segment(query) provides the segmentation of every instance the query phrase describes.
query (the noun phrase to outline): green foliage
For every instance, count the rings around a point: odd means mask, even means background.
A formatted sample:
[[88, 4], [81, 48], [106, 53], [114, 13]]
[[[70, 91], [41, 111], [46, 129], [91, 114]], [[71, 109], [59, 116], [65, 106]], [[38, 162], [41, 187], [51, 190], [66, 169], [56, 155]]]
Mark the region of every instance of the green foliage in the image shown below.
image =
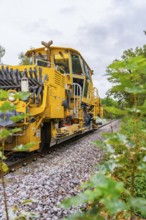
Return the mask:
[[2, 140], [14, 134], [15, 133], [22, 131], [21, 130], [21, 128], [15, 128], [10, 130], [3, 128], [0, 130], [0, 140]]
[[145, 199], [138, 197], [140, 198], [136, 197], [138, 198], [131, 198], [130, 203], [131, 203], [131, 207], [133, 207], [134, 212], [138, 214], [139, 215], [141, 216], [139, 217], [144, 217], [145, 219], [146, 215], [146, 199]]
[[17, 93], [13, 96], [17, 99], [19, 99], [23, 101], [29, 100], [28, 99], [30, 95], [28, 92], [23, 91], [18, 93]]
[[[84, 192], [79, 194], [77, 197], [70, 198], [65, 200], [62, 205], [63, 208], [68, 208], [72, 205], [78, 206], [81, 204], [86, 204], [87, 208], [86, 215], [85, 213], [86, 219], [90, 219], [92, 217], [90, 216], [95, 216], [99, 211], [98, 217], [101, 219], [105, 219], [103, 218], [106, 214], [107, 211], [110, 216], [114, 216], [116, 213], [126, 209], [126, 205], [125, 204], [121, 199], [121, 195], [124, 191], [123, 184], [114, 180], [113, 178], [107, 177], [102, 173], [97, 173], [99, 174], [94, 175], [87, 183], [82, 186], [82, 191], [84, 188]], [[79, 217], [83, 217], [84, 220], [84, 213]], [[75, 218], [77, 217], [73, 218], [71, 219], [77, 219]], [[87, 218], [87, 216], [90, 217], [90, 218]]]
[[87, 207], [85, 212], [81, 209], [80, 214], [70, 218], [73, 219], [112, 219], [110, 220], [119, 219], [136, 219], [135, 215], [139, 215], [142, 217], [146, 217], [146, 197], [145, 193], [146, 165], [146, 122], [145, 118], [146, 112], [146, 86], [145, 82], [146, 78], [146, 58], [139, 55], [146, 51], [146, 47], [144, 47], [144, 51], [137, 48], [136, 54], [131, 50], [124, 53], [124, 56], [122, 61], [115, 60], [108, 68], [109, 76], [109, 80], [115, 84], [111, 90], [111, 94], [116, 94], [117, 98], [121, 99], [117, 106], [110, 105], [106, 107], [106, 111], [116, 115], [124, 115], [119, 132], [108, 133], [104, 135], [104, 141], [96, 141], [97, 146], [104, 150], [105, 154], [104, 160], [98, 166], [98, 172], [85, 184], [81, 188], [82, 192], [78, 196], [68, 199], [64, 203], [64, 207], [71, 207], [72, 205], [76, 205], [82, 207], [83, 203]]
[[23, 114], [18, 114], [20, 115], [10, 117], [10, 120], [14, 122], [17, 122], [22, 120], [28, 116], [28, 114], [21, 113]]
[[3, 100], [8, 99], [8, 92], [3, 90], [0, 90], [0, 100]]
[[[32, 62], [30, 58], [26, 56], [24, 52], [22, 52], [18, 55], [18, 59], [20, 60], [20, 63], [18, 64], [23, 65], [32, 65]], [[31, 51], [33, 48], [34, 47], [30, 47]]]
[[31, 63], [29, 57], [26, 56], [25, 53], [21, 52], [18, 56], [18, 58], [20, 61], [20, 63], [18, 64], [23, 65], [30, 65]]
[[102, 99], [101, 98], [101, 103], [104, 107], [105, 106], [118, 107], [118, 102], [117, 101], [113, 99], [108, 96]]
[[120, 116], [125, 115], [126, 111], [115, 107], [104, 107], [104, 108], [108, 113], [112, 113], [111, 114]]
[[[18, 93], [17, 92], [14, 94], [14, 98], [19, 99], [23, 101], [29, 100], [28, 99], [30, 95], [28, 92], [23, 91]], [[4, 90], [1, 90], [0, 88], [0, 100], [3, 101], [8, 101], [7, 100], [9, 96], [9, 92]], [[13, 103], [9, 103], [12, 104], [13, 106]], [[7, 103], [9, 102], [5, 102]], [[10, 112], [10, 109], [9, 110]]]
[[7, 113], [5, 112], [16, 110], [16, 108], [14, 104], [7, 101], [3, 102], [3, 103], [0, 107], [0, 112]]
[[7, 173], [9, 170], [8, 165], [7, 167], [6, 163], [2, 162], [2, 169], [4, 173]]
[[22, 144], [14, 147], [13, 150], [15, 151], [19, 151], [23, 152], [24, 150], [24, 152], [29, 151], [30, 148], [36, 144], [36, 142], [30, 142], [32, 143], [28, 143], [24, 145], [22, 145]]
[[[5, 182], [4, 175], [7, 171], [8, 173], [8, 167], [4, 161], [6, 159], [4, 155], [5, 149], [5, 142], [8, 137], [13, 135], [16, 133], [21, 132], [21, 128], [17, 128], [17, 127], [9, 129], [5, 126], [1, 128], [0, 129], [0, 144], [1, 142], [0, 151], [0, 175], [1, 175], [4, 199], [4, 201], [6, 217], [7, 220], [10, 219], [18, 220], [23, 219], [34, 219], [38, 218], [38, 215], [35, 213], [31, 212], [27, 212], [23, 210], [18, 209], [18, 207], [15, 207], [9, 210], [8, 209], [7, 202], [7, 198]], [[0, 107], [0, 112], [3, 113], [3, 118], [0, 119], [1, 120], [4, 122], [6, 121], [6, 113], [12, 111], [16, 110], [16, 105], [8, 101], [9, 93], [10, 92], [6, 91], [0, 90], [0, 100], [3, 101]], [[26, 92], [19, 92], [21, 93], [17, 93], [13, 96], [17, 99], [25, 101], [24, 102], [29, 98], [30, 94]], [[20, 145], [15, 147], [14, 150], [25, 151], [29, 150], [32, 146], [36, 144], [37, 143], [28, 143], [25, 145]], [[17, 122], [27, 117], [29, 115], [27, 114], [19, 114], [15, 116], [13, 116], [9, 119], [13, 121], [13, 122]], [[27, 204], [29, 202], [27, 201], [23, 204]]]
[[[119, 104], [120, 104], [125, 107], [128, 106], [132, 106], [134, 102], [133, 99], [133, 94], [139, 94], [137, 98], [139, 103], [142, 104], [146, 97], [146, 87], [143, 82], [146, 80], [146, 45], [144, 45], [143, 48], [136, 48], [134, 52], [132, 49], [128, 50], [123, 53], [122, 60], [115, 60], [112, 64], [107, 67], [107, 72], [109, 77], [108, 80], [113, 83], [114, 83], [114, 85], [107, 93], [109, 96], [112, 95], [118, 100]], [[142, 87], [140, 86], [143, 85]]]
[[129, 59], [129, 58], [138, 56], [142, 56], [146, 57], [146, 45], [143, 45], [143, 47], [136, 47], [134, 51], [132, 48], [127, 50], [123, 52], [122, 59], [125, 60]]
[[[135, 178], [134, 187], [134, 191], [135, 197], [139, 198], [143, 198], [144, 200], [142, 201], [145, 201], [146, 199], [146, 174], [142, 173], [140, 173], [136, 175]], [[142, 210], [138, 208], [140, 207], [136, 207], [135, 210], [136, 215], [142, 216], [142, 217], [146, 218], [146, 209], [145, 206], [143, 211], [139, 211]], [[127, 182], [129, 183], [128, 179]]]
[[141, 197], [146, 198], [146, 175], [144, 173], [140, 173], [136, 175], [135, 178], [135, 196], [137, 197]]
[[119, 112], [118, 106], [118, 102], [117, 101], [113, 99], [108, 96], [104, 98], [101, 100], [101, 105], [103, 106], [104, 110], [104, 114], [105, 118], [109, 119], [113, 119], [117, 117], [118, 116], [120, 115], [118, 113], [117, 110], [115, 115], [114, 112], [110, 111], [109, 110], [110, 107], [111, 109], [114, 108], [118, 109]]
[[1, 151], [0, 152], [0, 175], [3, 171], [3, 173], [7, 173], [9, 169], [7, 165], [5, 165], [7, 164], [2, 161], [6, 159], [7, 158], [3, 155], [5, 154]]

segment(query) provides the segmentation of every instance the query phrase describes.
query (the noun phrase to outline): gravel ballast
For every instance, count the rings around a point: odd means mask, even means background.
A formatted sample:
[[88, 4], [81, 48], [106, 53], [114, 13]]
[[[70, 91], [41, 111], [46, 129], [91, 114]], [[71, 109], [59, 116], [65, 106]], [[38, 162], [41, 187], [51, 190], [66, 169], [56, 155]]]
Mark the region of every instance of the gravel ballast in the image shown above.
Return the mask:
[[[13, 173], [8, 174], [5, 178], [6, 180], [6, 187], [7, 199], [8, 207], [14, 207], [15, 205], [21, 209], [30, 212], [30, 211], [38, 214], [38, 220], [57, 220], [69, 215], [70, 214], [75, 212], [75, 209], [65, 210], [59, 207], [60, 203], [63, 199], [67, 197], [76, 195], [80, 190], [79, 186], [83, 182], [87, 180], [96, 169], [96, 164], [103, 158], [103, 153], [93, 142], [101, 136], [98, 130], [78, 140], [74, 141], [44, 157], [37, 160], [26, 166], [19, 169]], [[2, 186], [0, 182], [0, 219], [5, 220], [4, 203]], [[102, 128], [100, 132], [109, 131], [115, 127], [117, 128], [116, 122], [114, 122], [112, 127], [109, 125]], [[26, 200], [33, 200], [26, 204], [20, 204]]]

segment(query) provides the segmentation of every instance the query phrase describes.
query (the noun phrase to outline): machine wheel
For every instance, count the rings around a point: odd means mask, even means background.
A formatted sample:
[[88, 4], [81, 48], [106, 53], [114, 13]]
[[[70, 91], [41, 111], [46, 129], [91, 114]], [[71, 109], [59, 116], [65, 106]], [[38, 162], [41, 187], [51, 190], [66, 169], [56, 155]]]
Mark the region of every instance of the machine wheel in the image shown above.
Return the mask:
[[51, 138], [51, 123], [49, 122], [45, 122], [42, 128], [41, 129], [41, 140], [40, 147], [38, 151], [39, 152], [41, 152], [48, 148], [50, 146]]

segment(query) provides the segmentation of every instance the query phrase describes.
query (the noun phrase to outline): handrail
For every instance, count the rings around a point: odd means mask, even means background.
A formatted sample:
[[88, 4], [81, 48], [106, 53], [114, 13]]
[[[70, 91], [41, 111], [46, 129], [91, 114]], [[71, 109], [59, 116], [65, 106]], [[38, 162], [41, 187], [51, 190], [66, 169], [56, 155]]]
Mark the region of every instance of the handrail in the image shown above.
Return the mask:
[[73, 93], [74, 103], [74, 107], [73, 111], [75, 115], [75, 118], [78, 118], [79, 114], [79, 109], [81, 108], [82, 94], [82, 87], [77, 83], [73, 83]]

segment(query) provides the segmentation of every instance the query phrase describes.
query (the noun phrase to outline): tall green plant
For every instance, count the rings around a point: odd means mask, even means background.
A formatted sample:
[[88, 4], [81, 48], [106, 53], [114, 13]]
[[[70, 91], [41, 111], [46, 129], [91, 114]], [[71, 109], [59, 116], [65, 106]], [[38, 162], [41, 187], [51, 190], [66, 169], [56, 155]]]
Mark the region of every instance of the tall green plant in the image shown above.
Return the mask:
[[[132, 98], [131, 94], [127, 93], [127, 91], [115, 87], [109, 90], [108, 90], [107, 94], [110, 96], [114, 96], [114, 98], [118, 99], [119, 104], [121, 104], [121, 106], [133, 105], [133, 96]], [[144, 47], [136, 47], [136, 48], [134, 51], [132, 48], [125, 51], [124, 50], [122, 57], [121, 55], [122, 61], [123, 62], [125, 66], [127, 62], [129, 66], [129, 61], [135, 59], [137, 60], [138, 57], [141, 57], [146, 58], [146, 45], [142, 46]], [[107, 67], [107, 72], [109, 76], [108, 80], [115, 85], [118, 84], [119, 80], [119, 77], [115, 77], [115, 75], [113, 75], [113, 70], [115, 74], [120, 72], [120, 74], [132, 75], [135, 74], [136, 69], [132, 68], [116, 68], [114, 69], [109, 67]], [[141, 101], [146, 98], [145, 94], [142, 94], [141, 97]], [[143, 80], [145, 81], [146, 80], [146, 76], [144, 74], [142, 78], [141, 77], [142, 82]], [[119, 60], [117, 60], [112, 63], [114, 64], [120, 62], [118, 63], [122, 62]], [[134, 62], [132, 65], [134, 64], [135, 66]]]
[[[4, 175], [7, 171], [8, 173], [8, 168], [5, 162], [3, 161], [6, 159], [5, 156], [5, 141], [7, 138], [7, 137], [11, 136], [16, 133], [21, 131], [21, 128], [17, 128], [9, 129], [5, 126], [2, 128], [0, 128], [0, 177], [2, 181], [3, 193], [4, 204], [5, 206], [6, 220], [12, 219], [11, 218], [11, 216], [9, 216], [9, 212], [7, 202], [7, 198], [5, 180]], [[2, 103], [1, 107], [0, 105], [0, 112], [3, 113], [3, 118], [0, 119], [5, 125], [6, 119], [6, 113], [12, 111], [17, 110], [16, 107], [16, 105], [8, 101], [9, 92], [8, 91], [0, 90], [0, 100], [5, 102]], [[15, 97], [20, 99], [23, 100], [27, 100], [29, 96], [30, 95], [26, 92], [19, 92], [21, 93], [16, 93]], [[28, 149], [35, 143], [28, 143], [28, 144], [14, 147], [16, 150], [23, 151]], [[27, 114], [22, 114], [17, 116], [13, 116], [9, 119], [15, 122], [19, 121], [22, 119], [23, 119], [29, 115]], [[29, 213], [28, 213], [29, 215], [31, 214]], [[11, 213], [12, 215], [12, 210]], [[7, 100], [5, 101], [3, 100]], [[24, 217], [23, 219], [25, 219]]]
[[31, 63], [29, 57], [25, 56], [25, 55], [22, 51], [18, 56], [19, 61], [20, 60], [19, 64], [22, 65], [30, 65]]
[[[104, 112], [104, 117], [108, 119], [114, 119], [115, 118], [115, 114], [114, 116], [113, 112], [110, 112], [106, 111], [106, 107], [112, 107], [110, 108], [115, 107], [117, 108], [118, 106], [118, 102], [110, 97], [108, 96], [104, 98], [101, 100], [101, 105], [103, 106]], [[118, 117], [117, 115], [116, 117]]]
[[63, 207], [69, 207], [72, 205], [79, 205], [82, 207], [83, 203], [86, 207], [86, 211], [80, 211], [82, 212], [68, 219], [100, 219], [108, 219], [112, 220], [117, 219], [128, 219], [132, 220], [137, 219], [136, 213], [140, 213], [141, 216], [146, 217], [146, 198], [136, 193], [138, 186], [136, 184], [138, 175], [140, 174], [146, 176], [146, 130], [142, 123], [145, 119], [146, 111], [146, 101], [141, 99], [141, 97], [146, 95], [146, 85], [145, 81], [146, 71], [146, 59], [139, 56], [120, 61], [116, 61], [108, 67], [110, 70], [110, 76], [114, 79], [116, 84], [112, 89], [115, 91], [124, 92], [132, 98], [132, 102], [128, 103], [120, 109], [115, 107], [109, 107], [109, 111], [125, 116], [123, 121], [124, 125], [119, 132], [115, 132], [104, 135], [104, 142], [96, 141], [97, 146], [101, 148], [105, 151], [105, 159], [98, 167], [97, 173], [85, 184], [82, 187], [83, 192], [76, 197], [68, 199], [64, 202]]

